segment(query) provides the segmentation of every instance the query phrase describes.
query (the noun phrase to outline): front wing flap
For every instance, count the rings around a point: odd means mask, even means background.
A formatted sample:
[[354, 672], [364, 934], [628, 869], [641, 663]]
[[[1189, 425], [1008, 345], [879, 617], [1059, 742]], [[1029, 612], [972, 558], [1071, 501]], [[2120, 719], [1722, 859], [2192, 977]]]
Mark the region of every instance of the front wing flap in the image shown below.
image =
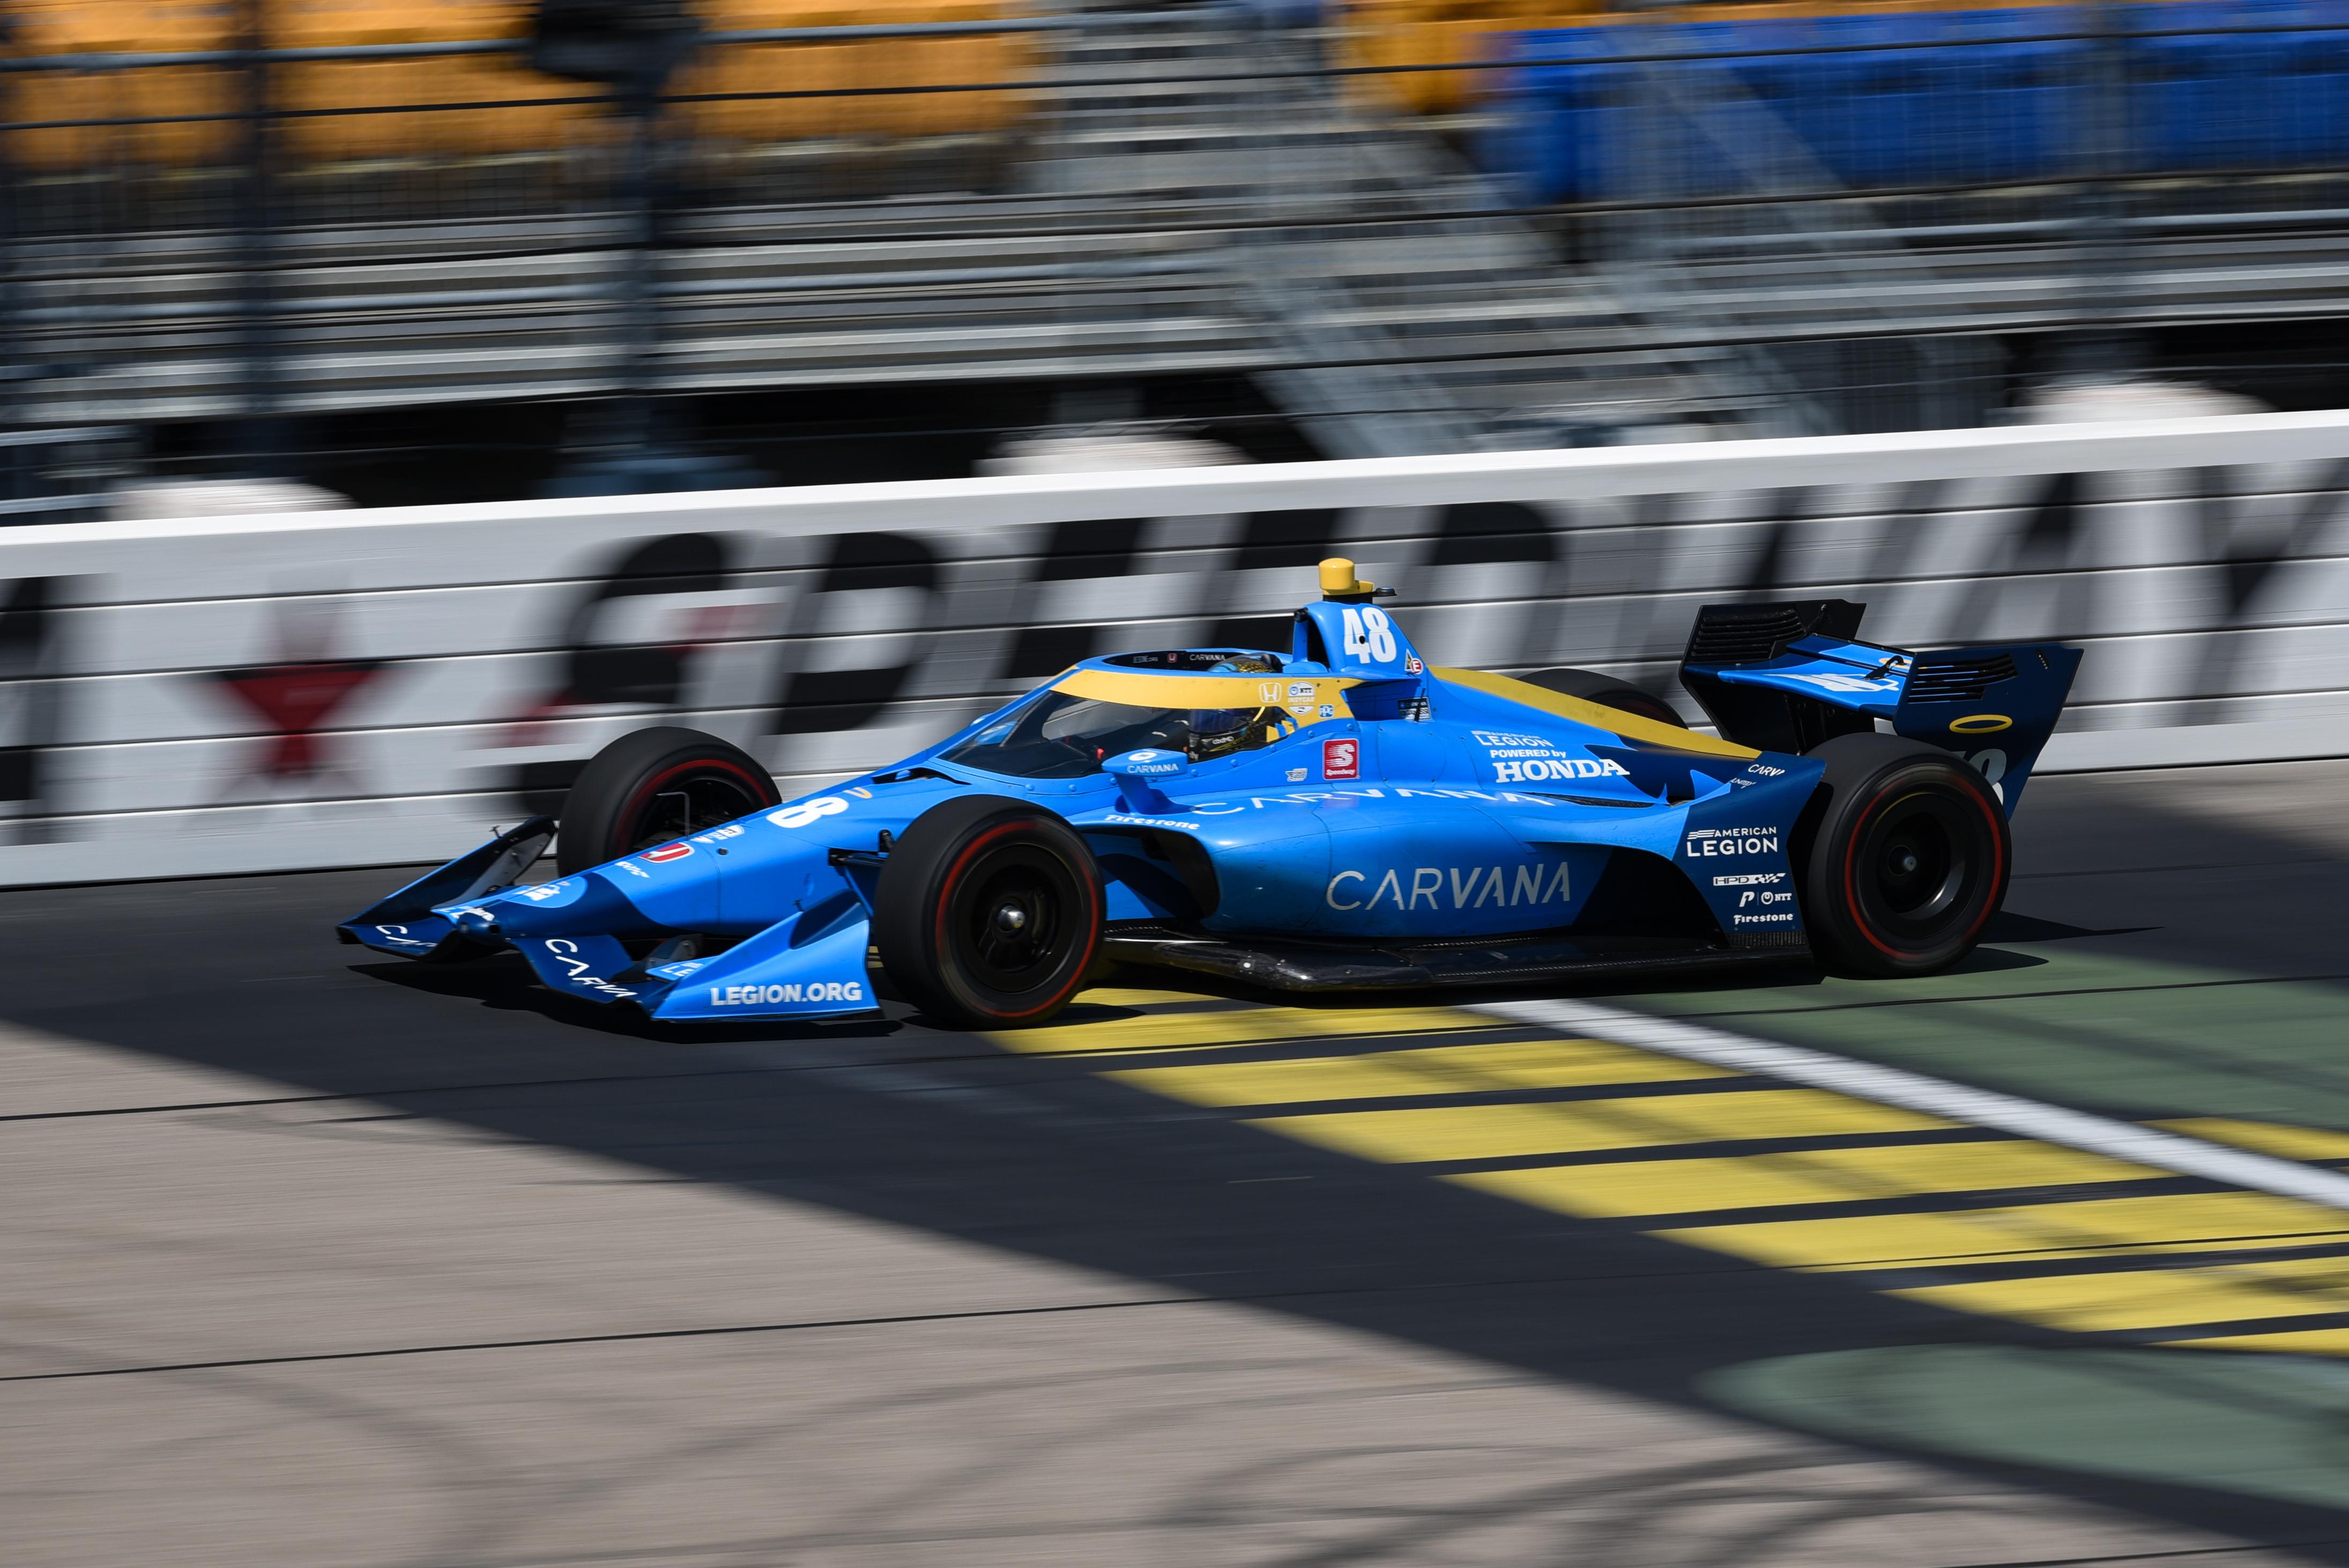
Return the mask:
[[556, 825], [552, 816], [539, 815], [406, 886], [337, 927], [338, 940], [409, 958], [441, 960], [471, 956], [489, 950], [478, 940], [459, 930], [455, 923], [435, 910], [435, 907], [474, 900], [516, 884], [554, 839]]
[[644, 975], [656, 986], [638, 1000], [651, 1017], [674, 1021], [712, 1021], [757, 1017], [820, 1018], [867, 1013], [876, 1010], [866, 962], [870, 924], [861, 901], [823, 905], [779, 922], [714, 958], [657, 965]]

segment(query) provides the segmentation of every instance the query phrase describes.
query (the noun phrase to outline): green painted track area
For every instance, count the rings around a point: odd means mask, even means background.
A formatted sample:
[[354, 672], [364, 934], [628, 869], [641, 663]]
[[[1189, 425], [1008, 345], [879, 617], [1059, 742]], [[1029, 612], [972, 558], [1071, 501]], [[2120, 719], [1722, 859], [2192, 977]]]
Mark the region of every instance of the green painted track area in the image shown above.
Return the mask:
[[2018, 873], [1992, 942], [1958, 973], [1897, 985], [1824, 978], [1796, 984], [1656, 993], [1621, 1000], [1634, 1007], [2131, 1118], [2233, 1116], [2349, 1129], [2349, 763], [2308, 764], [2038, 780], [2017, 817]]

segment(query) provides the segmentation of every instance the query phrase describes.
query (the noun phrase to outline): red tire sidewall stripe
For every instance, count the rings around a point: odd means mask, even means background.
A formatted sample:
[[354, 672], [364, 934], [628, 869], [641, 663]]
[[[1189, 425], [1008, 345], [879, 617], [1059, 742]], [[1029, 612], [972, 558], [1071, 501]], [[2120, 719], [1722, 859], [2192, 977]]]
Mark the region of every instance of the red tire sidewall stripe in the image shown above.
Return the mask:
[[[1857, 854], [1868, 826], [1881, 808], [1884, 792], [1880, 792], [1863, 810], [1848, 840], [1843, 870], [1844, 891], [1852, 922], [1867, 940], [1879, 951], [1893, 959], [1912, 958], [1914, 954], [1887, 945], [1871, 930], [1857, 892]], [[1992, 851], [1991, 888], [1994, 889], [2002, 885], [2005, 874], [2004, 846], [1995, 812], [1976, 792], [1965, 791], [1966, 798], [1986, 815]], [[1983, 909], [1962, 940], [1971, 940], [1995, 912], [1993, 902], [1985, 898]]]
[[[1004, 838], [1018, 838], [1026, 833], [1026, 824], [1014, 821], [986, 829], [970, 841], [949, 866], [939, 885], [932, 932], [932, 962], [940, 963], [948, 948], [947, 923], [955, 889], [970, 864], [987, 849]], [[1058, 991], [1036, 1006], [1018, 1012], [997, 1013], [998, 1021], [1009, 1023], [1050, 1011], [1081, 981], [1100, 940], [1101, 911], [1091, 878], [1079, 874], [1075, 878], [1092, 907], [1086, 911], [1084, 962], [1074, 971], [1065, 990]]]

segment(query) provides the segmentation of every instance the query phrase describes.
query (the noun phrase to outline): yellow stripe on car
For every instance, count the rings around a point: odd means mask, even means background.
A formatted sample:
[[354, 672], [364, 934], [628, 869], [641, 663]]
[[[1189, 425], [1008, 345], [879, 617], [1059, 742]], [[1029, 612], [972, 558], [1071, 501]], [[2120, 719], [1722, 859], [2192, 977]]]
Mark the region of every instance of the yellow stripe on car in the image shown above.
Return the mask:
[[1278, 707], [1301, 722], [1319, 722], [1320, 706], [1330, 705], [1333, 718], [1351, 718], [1343, 689], [1360, 683], [1352, 679], [1264, 674], [1175, 674], [1119, 670], [1078, 669], [1053, 682], [1052, 690], [1076, 696], [1143, 708], [1206, 710], [1253, 710], [1264, 707]]
[[1759, 751], [1584, 700], [1558, 693], [1507, 677], [1464, 669], [1432, 668], [1430, 673], [1442, 681], [1509, 701], [1621, 736], [1684, 752], [1742, 759], [1759, 757]]

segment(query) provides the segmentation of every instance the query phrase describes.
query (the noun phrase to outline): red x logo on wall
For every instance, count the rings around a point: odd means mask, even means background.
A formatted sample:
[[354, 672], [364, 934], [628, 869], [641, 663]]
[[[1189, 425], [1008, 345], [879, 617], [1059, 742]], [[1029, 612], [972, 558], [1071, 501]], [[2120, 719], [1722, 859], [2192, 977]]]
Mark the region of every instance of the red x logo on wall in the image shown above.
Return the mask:
[[267, 725], [274, 738], [255, 773], [272, 780], [307, 778], [322, 771], [326, 760], [320, 732], [329, 718], [385, 666], [383, 660], [347, 660], [329, 662], [301, 662], [212, 672], [213, 677]]

